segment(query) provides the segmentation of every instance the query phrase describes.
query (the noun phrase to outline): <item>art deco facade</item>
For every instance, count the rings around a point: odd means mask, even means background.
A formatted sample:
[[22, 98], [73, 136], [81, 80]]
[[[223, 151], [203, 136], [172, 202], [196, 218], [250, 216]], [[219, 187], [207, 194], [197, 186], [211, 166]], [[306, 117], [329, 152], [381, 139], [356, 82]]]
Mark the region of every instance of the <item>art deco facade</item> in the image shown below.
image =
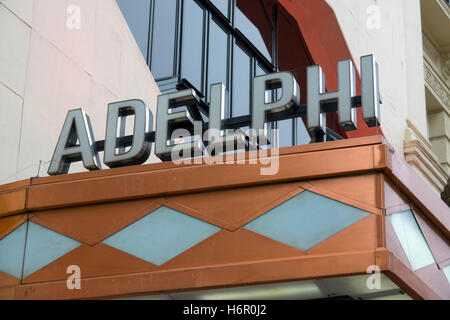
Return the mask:
[[[450, 299], [449, 208], [440, 198], [449, 178], [449, 5], [445, 0], [395, 0], [378, 3], [368, 0], [246, 0], [144, 0], [0, 0], [0, 140], [3, 152], [0, 163], [0, 297], [6, 299], [113, 298], [147, 297], [175, 299], [274, 298], [307, 299], [346, 297], [366, 299]], [[67, 111], [82, 107], [90, 117], [96, 141], [104, 139], [108, 103], [140, 98], [156, 116], [158, 95], [192, 87], [206, 105], [210, 102], [210, 85], [221, 81], [226, 87], [226, 119], [249, 116], [253, 76], [289, 70], [300, 84], [301, 104], [306, 104], [306, 69], [312, 65], [320, 65], [325, 73], [327, 91], [338, 90], [338, 61], [352, 59], [357, 71], [357, 96], [360, 92], [360, 57], [373, 53], [379, 64], [380, 88], [382, 101], [380, 127], [368, 128], [358, 108], [358, 130], [344, 131], [335, 112], [326, 117], [327, 135], [322, 143], [307, 132], [305, 119], [299, 118], [270, 122], [270, 130], [278, 129], [279, 169], [274, 175], [260, 175], [263, 162], [252, 163], [252, 153], [245, 153], [245, 164], [175, 164], [158, 160], [153, 151], [144, 165], [86, 172], [81, 162], [72, 163], [69, 175], [47, 176], [47, 172]], [[81, 288], [70, 288], [67, 281], [76, 266], [81, 271]], [[381, 287], [372, 289], [367, 281], [373, 271], [379, 271]], [[265, 98], [275, 100], [281, 93], [272, 89]], [[207, 113], [193, 112], [200, 121], [208, 122]], [[128, 125], [121, 135], [130, 135], [133, 127]]]

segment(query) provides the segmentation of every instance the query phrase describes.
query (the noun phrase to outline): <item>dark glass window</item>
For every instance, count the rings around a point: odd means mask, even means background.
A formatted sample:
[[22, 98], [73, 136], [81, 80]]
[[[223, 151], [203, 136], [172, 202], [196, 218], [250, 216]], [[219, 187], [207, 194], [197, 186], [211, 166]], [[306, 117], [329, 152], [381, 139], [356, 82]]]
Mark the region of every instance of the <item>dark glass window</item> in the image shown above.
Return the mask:
[[[312, 63], [296, 23], [276, 2], [259, 0], [117, 0], [146, 59], [162, 93], [170, 92], [188, 86], [194, 87], [207, 103], [209, 100], [209, 88], [211, 84], [221, 82], [226, 86], [227, 116], [234, 117], [250, 115], [252, 80], [254, 76], [285, 70], [292, 72], [301, 86], [301, 93], [306, 92], [305, 87], [306, 67]], [[309, 143], [311, 139], [306, 129], [302, 119], [290, 119], [269, 124], [270, 129], [279, 129], [279, 146]], [[280, 92], [276, 90], [266, 90], [266, 102], [274, 101]], [[206, 117], [201, 113], [203, 120], [207, 121]], [[301, 103], [305, 103], [304, 94]]]
[[[279, 35], [277, 43], [277, 66], [280, 71], [289, 71], [293, 74], [300, 86], [301, 98], [301, 104], [306, 104], [306, 70], [307, 66], [314, 64], [308, 55], [308, 53], [304, 48], [304, 42], [294, 21], [282, 10], [277, 10], [277, 27]], [[292, 124], [287, 121], [277, 125], [280, 131], [280, 145], [289, 145], [289, 143], [297, 145], [305, 144], [309, 144], [311, 140], [310, 134], [307, 130], [303, 121], [301, 118], [296, 118]], [[289, 128], [293, 128], [293, 136], [284, 135], [283, 132], [290, 129], [285, 129], [285, 127]]]
[[305, 126], [302, 118], [298, 118], [294, 120], [297, 122], [296, 131], [296, 137], [295, 145], [300, 145], [309, 144], [311, 141], [310, 135]]
[[[255, 75], [255, 76], [259, 76], [267, 74], [268, 72], [262, 68], [259, 64], [256, 64]], [[265, 95], [265, 102], [268, 103], [273, 101], [273, 90], [266, 90]]]
[[228, 69], [229, 63], [229, 36], [223, 28], [212, 18], [210, 18], [209, 25], [209, 39], [208, 62], [208, 85], [206, 89], [209, 90], [211, 84], [218, 83], [223, 83], [226, 88], [227, 101], [229, 98]]
[[264, 40], [258, 29], [237, 6], [235, 9], [235, 27], [249, 40], [251, 44], [257, 48], [264, 57], [270, 61], [272, 60], [270, 50], [271, 52], [271, 48], [268, 48], [264, 41]]
[[229, 0], [211, 0], [211, 1], [218, 10], [227, 18], [229, 17]]
[[266, 72], [263, 67], [262, 67], [258, 64], [256, 64], [255, 76], [258, 76], [267, 74], [267, 70]]
[[279, 142], [278, 147], [285, 147], [294, 145], [293, 136], [294, 125], [294, 121], [292, 119], [288, 119], [286, 120], [278, 121], [277, 124], [278, 133], [279, 138]]
[[151, 1], [149, 0], [132, 1], [126, 0], [117, 0], [118, 5], [119, 5], [128, 24], [144, 57], [147, 61], [148, 49], [149, 30], [150, 20], [150, 9]]
[[163, 0], [165, 1], [156, 0], [154, 4], [152, 36], [152, 44], [150, 52], [150, 65], [153, 76], [157, 80], [168, 78], [174, 76], [175, 70], [176, 45], [177, 7], [177, 0]]
[[233, 102], [232, 105], [232, 116], [234, 117], [246, 115], [250, 114], [250, 99], [251, 77], [251, 60], [248, 54], [235, 42], [233, 50], [233, 64], [232, 97]]
[[182, 36], [181, 77], [187, 79], [194, 87], [200, 91], [203, 91], [202, 83], [203, 69], [203, 49], [204, 21], [204, 10], [199, 6], [195, 0], [191, 0], [189, 1], [184, 1], [183, 8], [182, 27]]

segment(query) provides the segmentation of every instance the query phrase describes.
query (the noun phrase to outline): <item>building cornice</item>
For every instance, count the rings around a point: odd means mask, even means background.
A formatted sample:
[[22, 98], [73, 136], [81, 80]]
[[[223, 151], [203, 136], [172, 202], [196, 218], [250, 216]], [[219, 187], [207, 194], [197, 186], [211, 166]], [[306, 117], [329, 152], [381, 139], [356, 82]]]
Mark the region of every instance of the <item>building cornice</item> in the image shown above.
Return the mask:
[[441, 166], [437, 157], [432, 151], [432, 145], [408, 119], [407, 122], [407, 128], [406, 137], [404, 143], [404, 147], [405, 159], [409, 165], [421, 174], [438, 193], [442, 192], [447, 183], [449, 176]]
[[450, 77], [450, 53], [446, 53], [443, 58], [443, 65], [442, 69], [444, 78], [448, 81]]
[[425, 58], [424, 63], [425, 84], [435, 96], [441, 105], [443, 110], [450, 114], [449, 108], [450, 102], [450, 95], [448, 87], [446, 86], [444, 82], [434, 70], [433, 66]]
[[420, 142], [416, 140], [417, 141], [405, 141], [404, 147], [405, 153], [405, 158], [409, 165], [415, 168], [431, 185], [435, 189], [439, 192], [443, 191], [448, 181], [444, 179], [449, 177], [441, 167], [434, 155], [429, 149], [424, 147]]

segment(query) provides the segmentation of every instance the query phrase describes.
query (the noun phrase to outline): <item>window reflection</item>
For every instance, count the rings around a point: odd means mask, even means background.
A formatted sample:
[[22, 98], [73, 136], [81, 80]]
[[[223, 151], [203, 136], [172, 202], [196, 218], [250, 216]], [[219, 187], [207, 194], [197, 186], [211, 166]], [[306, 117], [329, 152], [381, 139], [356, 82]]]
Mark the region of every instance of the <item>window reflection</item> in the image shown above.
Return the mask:
[[[193, 85], [196, 89], [205, 95], [204, 100], [209, 102], [209, 88], [211, 84], [222, 82], [226, 88], [227, 116], [236, 117], [250, 114], [252, 78], [263, 74], [286, 70], [292, 72], [301, 86], [301, 92], [305, 92], [306, 66], [312, 64], [295, 21], [282, 10], [277, 10], [275, 2], [258, 0], [118, 0], [117, 1], [144, 56], [149, 55], [148, 59], [151, 71], [162, 92], [175, 91], [178, 83], [183, 78]], [[311, 139], [301, 118], [270, 123], [269, 130], [279, 128], [279, 147], [295, 144], [308, 144]], [[281, 90], [267, 90], [265, 99], [266, 103], [274, 101], [278, 98]], [[210, 4], [214, 5], [223, 15], [218, 14], [217, 10], [207, 10]], [[276, 38], [275, 30], [283, 36]], [[302, 104], [306, 103], [302, 94]], [[273, 51], [278, 53], [272, 58]]]
[[241, 31], [254, 46], [271, 62], [271, 56], [269, 50], [266, 46], [262, 37], [259, 31], [243, 13], [236, 7], [235, 16], [235, 24], [239, 31]]
[[241, 116], [249, 114], [250, 106], [250, 72], [251, 62], [250, 58], [246, 52], [235, 42], [234, 44], [233, 67], [233, 86], [232, 97], [233, 95], [232, 116], [234, 117]]
[[203, 92], [202, 84], [203, 50], [203, 36], [204, 14], [203, 9], [199, 6], [195, 0], [185, 0], [183, 10], [183, 24], [181, 68], [181, 77], [187, 79], [195, 88], [201, 92]]
[[[174, 74], [175, 48], [177, 11], [177, 0], [166, 0], [162, 1], [154, 1], [153, 28], [153, 37], [151, 51], [151, 70], [153, 75], [156, 80], [172, 77]], [[137, 1], [133, 1], [134, 4]]]
[[[266, 90], [265, 93], [265, 103], [268, 103], [273, 102], [273, 90]], [[265, 71], [258, 63], [256, 66], [255, 72], [255, 76], [259, 76], [264, 75], [270, 72]]]
[[[266, 146], [262, 148], [270, 148], [274, 147], [274, 145], [272, 137], [272, 130], [275, 126], [275, 122], [271, 122], [267, 124], [267, 132], [268, 140], [271, 141], [271, 145]], [[257, 63], [255, 69], [255, 76], [260, 76], [269, 73], [268, 71], [267, 71]], [[273, 94], [273, 90], [266, 90], [265, 93], [265, 103], [273, 102], [272, 101]]]
[[296, 139], [295, 144], [298, 145], [302, 145], [309, 144], [311, 141], [310, 133], [307, 130], [302, 118], [297, 118], [296, 121], [297, 125], [296, 130]]
[[277, 122], [277, 126], [279, 138], [279, 142], [278, 147], [285, 147], [292, 146], [293, 144], [293, 120], [291, 119], [286, 119], [288, 120], [279, 121]]
[[229, 16], [229, 1], [227, 0], [210, 0], [214, 5], [224, 16], [228, 18]]
[[[291, 20], [283, 13], [278, 10], [277, 28], [280, 35], [283, 35], [278, 38], [278, 45], [277, 52], [278, 63], [277, 65], [280, 71], [288, 71], [292, 73], [296, 79], [300, 87], [300, 92], [302, 93], [306, 92], [306, 72], [307, 66], [315, 64], [309, 57], [303, 46], [301, 37], [297, 31], [296, 23]], [[306, 95], [301, 93], [301, 104], [306, 104]]]
[[234, 15], [234, 25], [260, 52], [268, 61], [272, 62], [272, 39], [274, 27], [272, 21], [268, 20], [271, 14], [265, 10], [264, 6], [258, 1], [237, 0]]
[[264, 75], [268, 73], [267, 71], [262, 68], [264, 67], [262, 67], [258, 64], [256, 64], [255, 75], [257, 76]]
[[145, 59], [147, 60], [148, 50], [148, 40], [150, 17], [150, 0], [133, 1], [131, 2], [128, 0], [116, 0], [121, 9], [129, 27], [132, 32], [139, 47]]
[[207, 89], [209, 90], [211, 84], [218, 83], [223, 83], [226, 88], [226, 92], [228, 96], [229, 89], [227, 79], [228, 69], [228, 49], [229, 37], [227, 33], [213, 20], [215, 19], [210, 19], [209, 36], [208, 70], [208, 85]]

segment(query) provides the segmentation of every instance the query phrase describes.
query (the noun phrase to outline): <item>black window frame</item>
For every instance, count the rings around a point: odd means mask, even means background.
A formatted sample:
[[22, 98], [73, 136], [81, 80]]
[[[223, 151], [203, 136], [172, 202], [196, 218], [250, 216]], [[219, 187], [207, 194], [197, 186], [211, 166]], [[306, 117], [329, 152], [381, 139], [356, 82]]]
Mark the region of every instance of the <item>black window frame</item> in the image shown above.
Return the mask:
[[[252, 79], [256, 76], [256, 67], [258, 66], [268, 73], [278, 72], [278, 4], [275, 4], [271, 13], [273, 27], [271, 53], [272, 61], [269, 61], [251, 42], [239, 29], [235, 24], [235, 8], [237, 8], [237, 0], [228, 0], [228, 11], [229, 17], [227, 17], [209, 0], [174, 0], [176, 3], [176, 11], [173, 60], [173, 71], [172, 75], [164, 78], [155, 79], [159, 88], [162, 93], [174, 92], [184, 88], [193, 88], [206, 104], [208, 102], [209, 88], [208, 89], [209, 51], [209, 41], [210, 23], [212, 19], [228, 35], [227, 52], [227, 80], [225, 85], [229, 93], [228, 97], [226, 117], [231, 119], [233, 108], [233, 86], [234, 46], [235, 41], [249, 56], [251, 63], [250, 73], [249, 96], [249, 115], [251, 109], [252, 99], [253, 83]], [[202, 64], [201, 87], [198, 88], [189, 83], [188, 79], [182, 79], [183, 22], [184, 18], [183, 13], [185, 1], [194, 1], [203, 9]], [[155, 3], [162, 0], [150, 0], [150, 8], [149, 35], [147, 50], [147, 64], [151, 70], [152, 61], [153, 40], [155, 17]], [[291, 142], [293, 146], [297, 144], [298, 120], [295, 117], [292, 121], [292, 137]], [[200, 109], [201, 113], [197, 112], [196, 120], [205, 120], [205, 116], [208, 116], [204, 109]], [[279, 128], [279, 123], [276, 121], [270, 123], [270, 128], [275, 129]], [[278, 147], [278, 145], [274, 145], [271, 147]]]

